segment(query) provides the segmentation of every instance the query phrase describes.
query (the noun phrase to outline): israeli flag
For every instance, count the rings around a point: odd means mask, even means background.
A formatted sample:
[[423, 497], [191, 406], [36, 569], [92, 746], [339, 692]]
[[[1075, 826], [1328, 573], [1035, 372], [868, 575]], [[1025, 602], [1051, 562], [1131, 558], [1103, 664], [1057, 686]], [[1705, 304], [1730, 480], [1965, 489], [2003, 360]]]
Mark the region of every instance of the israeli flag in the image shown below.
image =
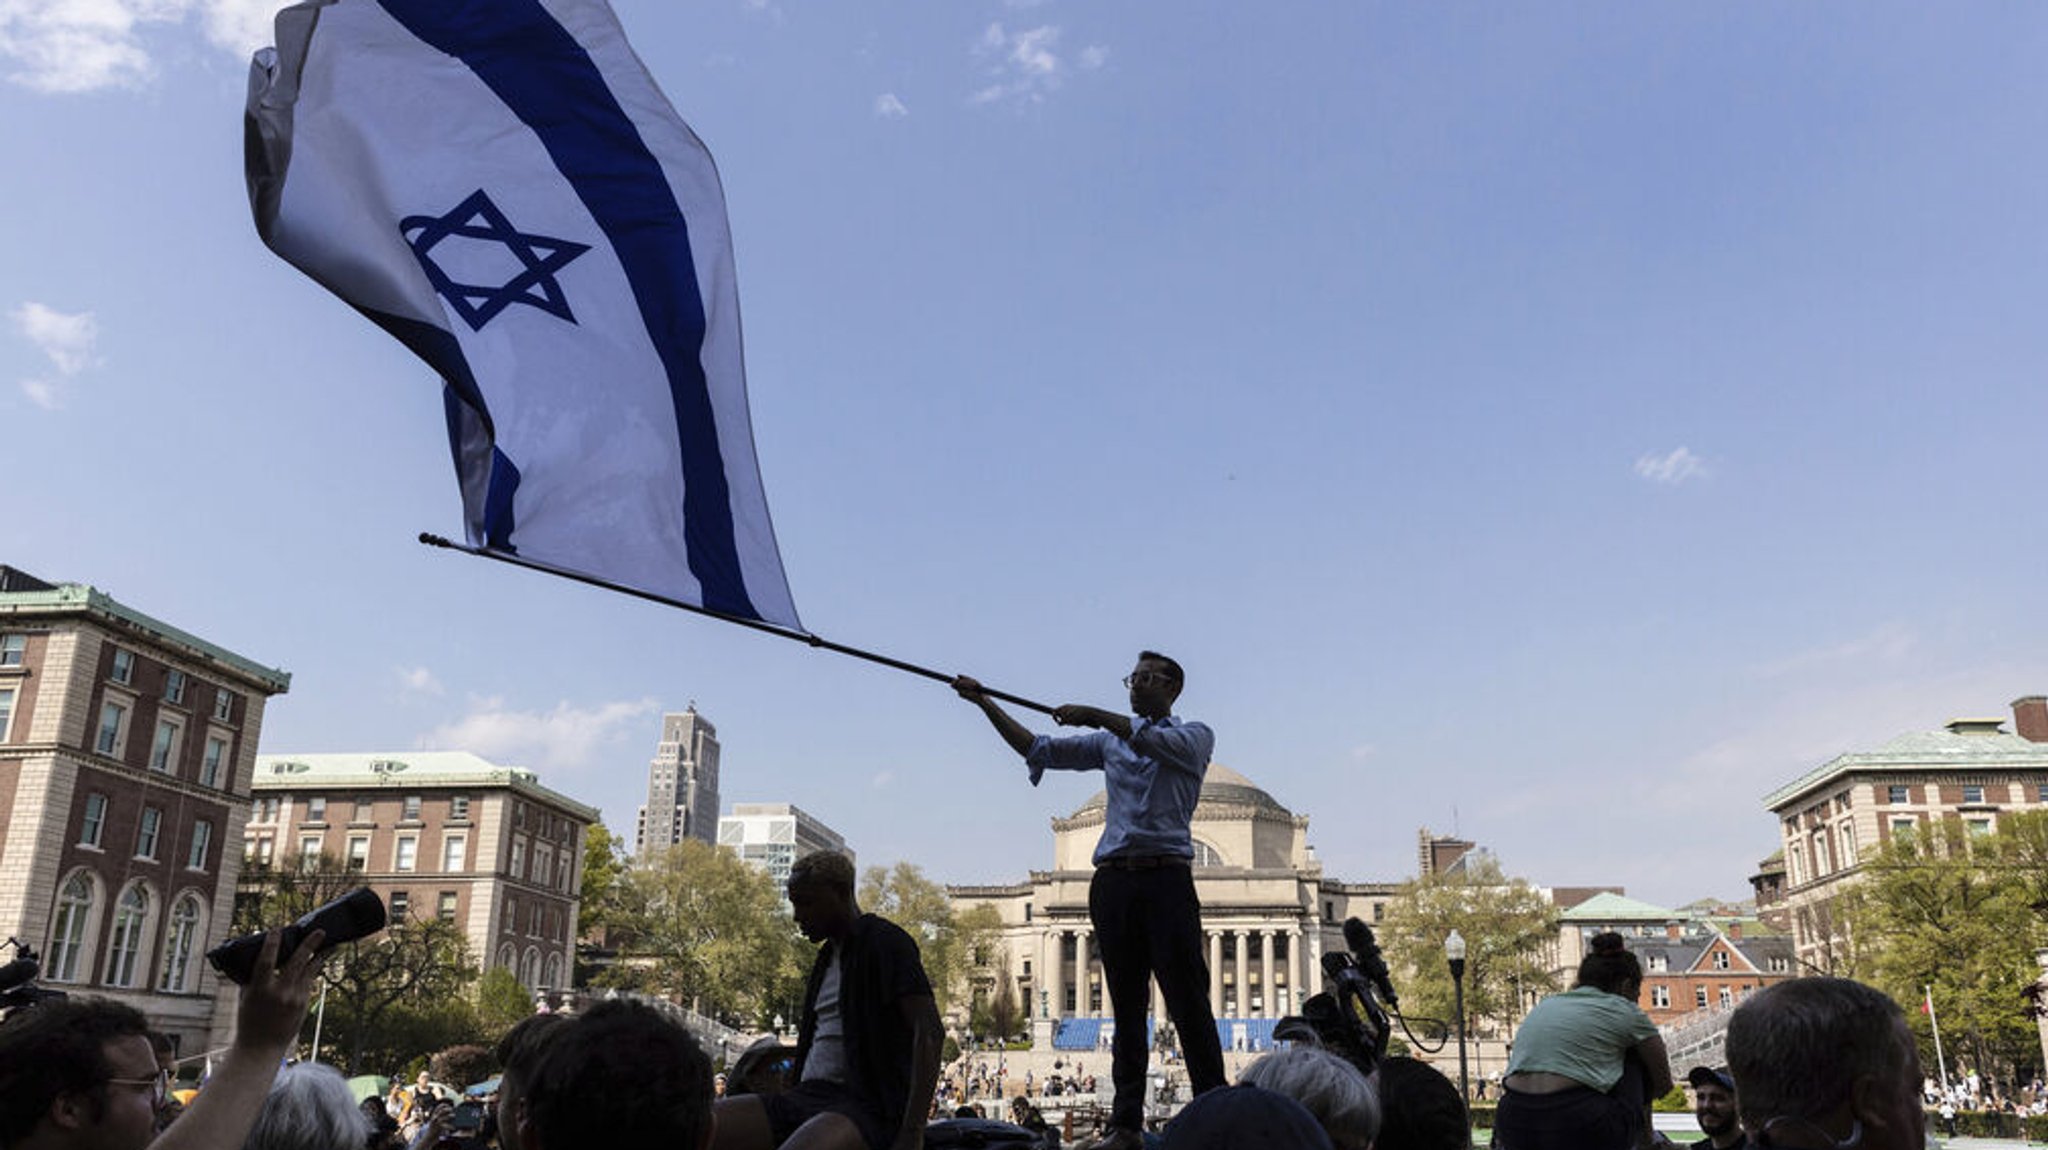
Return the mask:
[[469, 544], [718, 611], [801, 630], [781, 565], [751, 438], [731, 242], [720, 182], [710, 155], [651, 79], [604, 0], [306, 0], [278, 13], [275, 46], [255, 55], [246, 118], [247, 180], [258, 232], [269, 247], [400, 340], [439, 372]]

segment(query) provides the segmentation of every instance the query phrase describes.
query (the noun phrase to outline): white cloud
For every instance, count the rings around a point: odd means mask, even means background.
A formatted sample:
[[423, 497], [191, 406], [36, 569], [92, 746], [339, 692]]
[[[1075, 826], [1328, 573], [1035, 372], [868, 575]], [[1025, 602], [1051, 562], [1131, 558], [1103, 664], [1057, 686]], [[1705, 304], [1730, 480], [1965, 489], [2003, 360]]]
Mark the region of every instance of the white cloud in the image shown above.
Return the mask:
[[151, 78], [156, 67], [143, 38], [148, 26], [176, 24], [196, 12], [209, 42], [241, 58], [272, 41], [272, 19], [285, 0], [0, 0], [0, 57], [13, 65], [6, 74], [13, 83], [47, 93], [74, 93], [142, 85]]
[[906, 117], [909, 113], [908, 109], [894, 93], [884, 93], [876, 97], [874, 104], [874, 114], [879, 117], [892, 119]]
[[891, 770], [883, 770], [873, 777], [870, 784], [872, 789], [883, 789], [891, 785], [895, 779], [895, 773]]
[[8, 313], [17, 331], [49, 359], [60, 378], [25, 378], [20, 381], [21, 390], [35, 405], [52, 410], [62, 405], [63, 382], [100, 363], [96, 350], [98, 331], [92, 312], [64, 313], [30, 300]]
[[1083, 49], [1079, 55], [1078, 60], [1080, 67], [1087, 70], [1097, 70], [1106, 64], [1109, 56], [1109, 49], [1103, 45], [1092, 45]]
[[1709, 474], [1704, 461], [1683, 445], [1663, 455], [1645, 454], [1635, 462], [1635, 472], [1643, 478], [1657, 484], [1674, 486], [1696, 478], [1704, 478]]
[[557, 770], [579, 770], [596, 766], [608, 744], [626, 733], [630, 725], [658, 711], [655, 699], [607, 702], [581, 708], [563, 700], [545, 713], [508, 709], [501, 698], [472, 699], [470, 713], [420, 736], [415, 743], [421, 749], [464, 749], [505, 764]]
[[[1061, 35], [1060, 26], [1046, 25], [1011, 32], [997, 22], [989, 24], [974, 47], [974, 55], [982, 61], [991, 81], [970, 96], [970, 102], [981, 104], [998, 102], [1037, 103], [1062, 86], [1068, 68], [1058, 52]], [[1107, 58], [1107, 48], [1093, 45], [1083, 52], [1083, 67], [1096, 68]]]
[[418, 693], [438, 696], [445, 693], [444, 687], [435, 675], [427, 667], [414, 667], [412, 668], [399, 668], [397, 672], [400, 682], [407, 690]]

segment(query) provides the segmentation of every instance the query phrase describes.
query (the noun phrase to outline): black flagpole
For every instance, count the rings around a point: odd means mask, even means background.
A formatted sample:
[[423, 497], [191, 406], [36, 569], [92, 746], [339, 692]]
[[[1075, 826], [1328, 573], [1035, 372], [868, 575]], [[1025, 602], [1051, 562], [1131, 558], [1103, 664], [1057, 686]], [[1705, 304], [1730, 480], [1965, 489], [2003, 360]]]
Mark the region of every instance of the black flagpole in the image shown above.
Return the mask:
[[[417, 537], [420, 544], [452, 550], [568, 579], [573, 581], [686, 611], [879, 664], [944, 683], [950, 684], [955, 676], [884, 655], [831, 641], [812, 633], [793, 630], [755, 619], [733, 615], [660, 595], [610, 582], [582, 573], [509, 554], [460, 544], [438, 535], [423, 532]], [[1051, 706], [984, 686], [983, 692], [986, 696], [1049, 715], [1055, 710]]]

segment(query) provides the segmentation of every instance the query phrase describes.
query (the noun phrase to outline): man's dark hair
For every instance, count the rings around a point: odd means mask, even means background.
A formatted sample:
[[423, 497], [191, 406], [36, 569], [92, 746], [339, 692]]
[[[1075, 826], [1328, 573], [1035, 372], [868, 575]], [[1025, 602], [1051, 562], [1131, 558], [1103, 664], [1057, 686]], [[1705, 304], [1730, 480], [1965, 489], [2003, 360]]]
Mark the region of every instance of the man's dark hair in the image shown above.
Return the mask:
[[1155, 651], [1146, 650], [1140, 652], [1138, 658], [1139, 662], [1150, 661], [1162, 664], [1173, 682], [1177, 687], [1185, 685], [1185, 677], [1183, 669], [1177, 661], [1170, 657]]
[[501, 1083], [523, 1092], [542, 1056], [553, 1042], [560, 1037], [560, 1027], [571, 1021], [568, 1016], [550, 1013], [529, 1015], [510, 1028], [493, 1047], [493, 1055], [501, 1068]]
[[147, 1018], [130, 1006], [106, 999], [65, 999], [16, 1010], [0, 1027], [0, 1145], [14, 1145], [30, 1135], [60, 1095], [91, 1091], [94, 1117], [104, 1112], [104, 1083], [113, 1073], [103, 1050], [107, 1042], [126, 1037], [149, 1037]]
[[1735, 1081], [1739, 1115], [1746, 1130], [1761, 1131], [1774, 1119], [1810, 1119], [1851, 1098], [1857, 1079], [1866, 1076], [1903, 1084], [1912, 1041], [1899, 1006], [1884, 993], [1852, 980], [1827, 977], [1805, 977], [1782, 982], [1751, 994], [1731, 1017], [1726, 1036], [1726, 1058]]
[[1378, 1071], [1381, 1114], [1381, 1123], [1374, 1150], [1467, 1150], [1470, 1141], [1466, 1110], [1457, 1089], [1443, 1074], [1423, 1063], [1407, 1057], [1390, 1057], [1381, 1063]]
[[651, 1006], [628, 999], [604, 1001], [548, 1035], [547, 1046], [523, 1089], [529, 1123], [544, 1150], [570, 1150], [583, 1145], [657, 1145], [679, 1150], [697, 1150], [712, 1123], [712, 1066], [692, 1034]]
[[851, 859], [836, 851], [820, 850], [799, 858], [792, 864], [786, 884], [790, 889], [809, 885], [824, 889], [838, 891], [851, 896], [856, 890], [856, 873]]

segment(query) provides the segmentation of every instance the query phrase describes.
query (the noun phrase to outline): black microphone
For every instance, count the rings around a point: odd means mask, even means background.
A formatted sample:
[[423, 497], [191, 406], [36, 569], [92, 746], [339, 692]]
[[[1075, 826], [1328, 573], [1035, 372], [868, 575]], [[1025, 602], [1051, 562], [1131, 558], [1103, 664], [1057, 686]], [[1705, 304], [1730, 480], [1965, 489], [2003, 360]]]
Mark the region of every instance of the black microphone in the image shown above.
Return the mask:
[[1350, 955], [1339, 952], [1326, 952], [1321, 955], [1320, 962], [1326, 979], [1335, 980], [1345, 973], [1354, 970], [1355, 966]]
[[[304, 936], [317, 929], [325, 932], [324, 949], [373, 934], [385, 926], [387, 918], [384, 906], [375, 893], [367, 888], [358, 888], [308, 913], [283, 929], [277, 958], [280, 963], [294, 952]], [[206, 953], [208, 960], [221, 975], [238, 984], [246, 984], [251, 978], [266, 932], [257, 932], [231, 940]]]
[[40, 970], [39, 964], [33, 959], [24, 959], [16, 960], [0, 966], [0, 991], [11, 989], [36, 978]]
[[1343, 923], [1343, 932], [1347, 946], [1359, 956], [1361, 967], [1383, 999], [1390, 1005], [1398, 1005], [1398, 999], [1391, 985], [1389, 970], [1381, 953], [1371, 928], [1359, 918], [1351, 917]]

